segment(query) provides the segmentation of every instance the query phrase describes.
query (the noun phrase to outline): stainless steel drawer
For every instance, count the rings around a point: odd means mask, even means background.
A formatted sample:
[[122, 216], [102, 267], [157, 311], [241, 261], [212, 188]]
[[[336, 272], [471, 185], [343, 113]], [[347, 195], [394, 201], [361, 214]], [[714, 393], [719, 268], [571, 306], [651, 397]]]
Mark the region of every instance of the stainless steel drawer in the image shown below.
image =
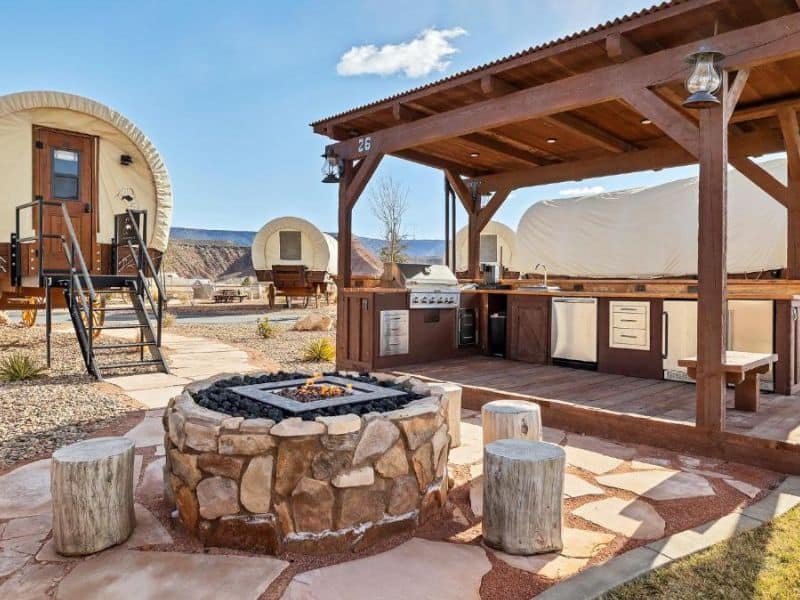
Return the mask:
[[645, 330], [648, 326], [646, 315], [642, 313], [625, 313], [615, 312], [612, 316], [613, 328], [632, 329], [640, 329]]
[[616, 347], [627, 347], [644, 350], [649, 350], [649, 338], [647, 330], [641, 329], [627, 329], [614, 327], [612, 330], [612, 345]]
[[612, 301], [610, 304], [613, 314], [645, 314], [647, 311], [649, 306], [649, 302], [624, 302]]

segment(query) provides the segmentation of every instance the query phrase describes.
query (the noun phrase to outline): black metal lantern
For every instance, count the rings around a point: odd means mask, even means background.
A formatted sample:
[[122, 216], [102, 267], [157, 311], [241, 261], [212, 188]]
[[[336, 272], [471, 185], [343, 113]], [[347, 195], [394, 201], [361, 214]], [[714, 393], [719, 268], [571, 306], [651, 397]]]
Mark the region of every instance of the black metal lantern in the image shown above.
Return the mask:
[[335, 154], [331, 154], [327, 153], [322, 155], [324, 162], [322, 169], [323, 176], [322, 183], [339, 183], [341, 177], [344, 171], [344, 165]]
[[716, 64], [725, 56], [721, 53], [705, 47], [701, 47], [697, 52], [690, 54], [685, 61], [693, 65], [692, 71], [684, 84], [690, 95], [683, 103], [684, 107], [696, 109], [713, 107], [719, 104], [719, 99], [713, 94], [719, 89], [722, 79]]

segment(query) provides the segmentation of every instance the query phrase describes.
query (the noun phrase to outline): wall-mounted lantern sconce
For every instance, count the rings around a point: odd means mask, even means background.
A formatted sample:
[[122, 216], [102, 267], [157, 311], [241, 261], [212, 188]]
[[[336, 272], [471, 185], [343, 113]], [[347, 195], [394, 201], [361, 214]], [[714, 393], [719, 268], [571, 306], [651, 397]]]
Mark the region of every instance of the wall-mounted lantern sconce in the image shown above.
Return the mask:
[[329, 153], [326, 149], [326, 153], [322, 155], [324, 162], [322, 172], [324, 176], [322, 180], [323, 183], [339, 183], [341, 177], [344, 173], [344, 164], [335, 154]]
[[713, 94], [719, 89], [722, 79], [716, 63], [724, 58], [724, 54], [702, 46], [698, 51], [689, 55], [685, 61], [694, 66], [691, 73], [685, 82], [685, 86], [690, 95], [683, 103], [684, 107], [695, 109], [714, 107], [719, 104], [719, 99]]
[[120, 164], [124, 166], [128, 166], [132, 164], [133, 160], [132, 156], [126, 154], [122, 154], [121, 156], [120, 154]]

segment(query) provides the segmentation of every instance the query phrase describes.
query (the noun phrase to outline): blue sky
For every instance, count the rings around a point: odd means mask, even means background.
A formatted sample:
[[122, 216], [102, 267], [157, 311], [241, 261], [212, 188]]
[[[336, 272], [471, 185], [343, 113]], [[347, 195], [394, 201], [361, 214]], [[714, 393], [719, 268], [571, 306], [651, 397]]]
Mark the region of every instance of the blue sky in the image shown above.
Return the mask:
[[[309, 122], [648, 6], [648, 0], [572, 0], [396, 2], [372, 1], [307, 2], [89, 1], [1, 2], [6, 26], [0, 41], [1, 70], [0, 93], [49, 88], [89, 96], [115, 108], [136, 122], [163, 152], [177, 196], [173, 226], [254, 230], [271, 218], [289, 214], [309, 218], [325, 230], [336, 230], [336, 186], [320, 184], [324, 138], [311, 133]], [[411, 206], [406, 229], [413, 238], [443, 237], [442, 172], [387, 158], [375, 176], [389, 175], [407, 186]], [[571, 189], [600, 186], [608, 190], [656, 183], [694, 173], [688, 168], [518, 190], [497, 215], [513, 228], [532, 201], [559, 197]], [[354, 212], [354, 232], [360, 235], [375, 235], [379, 230], [368, 206], [369, 187]], [[421, 35], [427, 29], [452, 32], [433, 39]], [[384, 46], [406, 44], [420, 38], [427, 43], [378, 50]], [[384, 73], [348, 75], [358, 69]]]

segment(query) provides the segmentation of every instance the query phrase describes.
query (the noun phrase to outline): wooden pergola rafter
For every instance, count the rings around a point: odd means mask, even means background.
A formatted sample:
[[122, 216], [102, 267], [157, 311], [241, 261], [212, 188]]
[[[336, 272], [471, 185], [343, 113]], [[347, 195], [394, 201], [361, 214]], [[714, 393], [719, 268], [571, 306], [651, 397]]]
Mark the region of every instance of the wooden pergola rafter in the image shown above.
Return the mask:
[[[351, 210], [383, 156], [392, 155], [441, 169], [468, 215], [469, 277], [477, 278], [480, 234], [514, 188], [700, 163], [698, 264], [698, 348], [697, 425], [711, 432], [724, 431], [724, 374], [722, 370], [727, 295], [726, 248], [727, 170], [729, 163], [788, 210], [788, 277], [800, 279], [800, 135], [796, 113], [800, 105], [800, 14], [796, 3], [780, 0], [762, 10], [761, 20], [751, 11], [739, 10], [746, 0], [688, 0], [667, 5], [543, 48], [506, 59], [432, 85], [313, 124], [315, 130], [336, 140], [325, 151], [340, 158], [345, 166], [339, 193], [339, 275], [345, 288], [350, 283], [349, 256]], [[718, 106], [692, 113], [681, 107], [682, 95], [677, 89], [689, 72], [684, 58], [705, 44], [725, 55], [718, 65], [723, 73]], [[786, 185], [779, 181], [750, 158], [786, 149], [789, 167]], [[712, 37], [694, 35], [690, 28], [719, 23], [721, 14], [727, 30]], [[764, 96], [764, 72], [780, 81], [774, 95]], [[669, 37], [653, 41], [645, 32], [666, 36], [674, 28], [674, 44]], [[566, 138], [563, 147], [548, 137]], [[480, 199], [492, 194], [485, 206]], [[753, 21], [741, 21], [745, 12]]]

